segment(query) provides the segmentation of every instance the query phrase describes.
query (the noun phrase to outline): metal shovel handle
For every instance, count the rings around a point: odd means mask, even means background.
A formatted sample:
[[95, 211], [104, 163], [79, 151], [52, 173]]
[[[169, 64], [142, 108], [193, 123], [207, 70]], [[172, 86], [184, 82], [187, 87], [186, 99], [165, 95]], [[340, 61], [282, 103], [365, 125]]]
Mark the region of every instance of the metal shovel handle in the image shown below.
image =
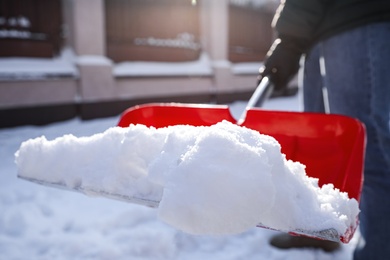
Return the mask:
[[241, 115], [238, 121], [237, 120], [238, 124], [242, 124], [246, 117], [247, 111], [250, 109], [257, 107], [261, 107], [264, 103], [271, 95], [273, 91], [274, 87], [269, 78], [268, 76], [262, 78], [256, 89], [248, 102], [244, 111]]

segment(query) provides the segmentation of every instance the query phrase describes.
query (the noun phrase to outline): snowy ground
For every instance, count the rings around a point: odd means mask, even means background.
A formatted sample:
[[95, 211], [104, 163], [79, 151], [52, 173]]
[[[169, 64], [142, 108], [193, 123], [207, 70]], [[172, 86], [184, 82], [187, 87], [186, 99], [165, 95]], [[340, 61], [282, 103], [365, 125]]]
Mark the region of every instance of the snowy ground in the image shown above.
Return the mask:
[[[86, 136], [101, 132], [118, 123], [118, 117], [88, 121], [72, 120], [43, 127], [24, 127], [0, 129], [0, 255], [0, 259], [139, 259], [277, 259], [335, 259], [345, 260], [350, 259], [357, 235], [348, 245], [343, 245], [341, 249], [331, 254], [318, 250], [307, 249], [297, 250], [278, 250], [268, 245], [268, 240], [275, 232], [258, 228], [254, 228], [242, 234], [231, 236], [194, 236], [183, 233], [165, 224], [158, 219], [154, 209], [101, 198], [91, 198], [77, 193], [50, 188], [23, 181], [16, 178], [16, 167], [14, 163], [14, 154], [23, 141], [43, 135], [50, 139], [70, 133], [79, 136]], [[264, 109], [287, 110], [300, 110], [298, 96], [286, 98], [279, 98], [268, 101], [265, 105]], [[233, 114], [239, 116], [245, 103], [237, 102], [231, 105]]]

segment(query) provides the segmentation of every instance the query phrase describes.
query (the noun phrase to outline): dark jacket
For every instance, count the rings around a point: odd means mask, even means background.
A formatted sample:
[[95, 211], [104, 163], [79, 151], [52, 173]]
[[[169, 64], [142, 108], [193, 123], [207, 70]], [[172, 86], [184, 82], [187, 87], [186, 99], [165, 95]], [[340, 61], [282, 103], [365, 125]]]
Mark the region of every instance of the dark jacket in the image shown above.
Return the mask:
[[390, 0], [283, 0], [275, 16], [273, 25], [280, 36], [291, 37], [300, 41], [305, 46], [310, 46], [321, 40], [347, 30], [371, 23], [390, 21]]

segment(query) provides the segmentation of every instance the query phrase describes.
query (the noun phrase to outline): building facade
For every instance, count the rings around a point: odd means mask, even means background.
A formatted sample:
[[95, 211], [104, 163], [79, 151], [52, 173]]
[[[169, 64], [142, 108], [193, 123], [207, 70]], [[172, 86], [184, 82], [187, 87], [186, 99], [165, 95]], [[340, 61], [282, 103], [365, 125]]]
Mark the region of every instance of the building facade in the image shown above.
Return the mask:
[[255, 88], [258, 69], [274, 37], [271, 27], [271, 22], [276, 6], [275, 1], [241, 0], [91, 0], [30, 0], [30, 6], [23, 6], [24, 0], [4, 0], [0, 7], [0, 113], [2, 127], [23, 124], [43, 124], [76, 116], [86, 119], [105, 116], [117, 115], [127, 107], [142, 103], [157, 102], [223, 103], [241, 99], [247, 99]]

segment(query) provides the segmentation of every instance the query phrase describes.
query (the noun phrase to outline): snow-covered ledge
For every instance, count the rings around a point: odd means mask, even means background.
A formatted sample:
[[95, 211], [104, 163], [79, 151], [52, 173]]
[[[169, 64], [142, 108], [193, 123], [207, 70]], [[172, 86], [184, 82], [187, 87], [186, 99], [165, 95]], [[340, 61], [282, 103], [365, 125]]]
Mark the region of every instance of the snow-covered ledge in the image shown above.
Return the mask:
[[78, 65], [85, 65], [104, 66], [112, 66], [113, 64], [111, 60], [104, 56], [94, 55], [81, 55], [76, 57], [75, 63]]
[[259, 74], [259, 68], [264, 64], [261, 62], [243, 62], [241, 63], [236, 63], [232, 65], [231, 69], [233, 74], [236, 75], [255, 75]]
[[74, 56], [73, 52], [69, 49], [64, 49], [58, 57], [50, 58], [20, 58], [16, 57], [8, 58], [0, 58], [0, 81], [9, 80], [40, 80], [48, 78], [76, 77], [80, 76], [74, 61]]
[[137, 77], [170, 76], [174, 77], [181, 76], [211, 76], [213, 73], [211, 62], [209, 57], [206, 53], [202, 53], [199, 59], [195, 61], [181, 62], [146, 62], [142, 61], [122, 62], [115, 65], [114, 64], [113, 73], [115, 77]]

